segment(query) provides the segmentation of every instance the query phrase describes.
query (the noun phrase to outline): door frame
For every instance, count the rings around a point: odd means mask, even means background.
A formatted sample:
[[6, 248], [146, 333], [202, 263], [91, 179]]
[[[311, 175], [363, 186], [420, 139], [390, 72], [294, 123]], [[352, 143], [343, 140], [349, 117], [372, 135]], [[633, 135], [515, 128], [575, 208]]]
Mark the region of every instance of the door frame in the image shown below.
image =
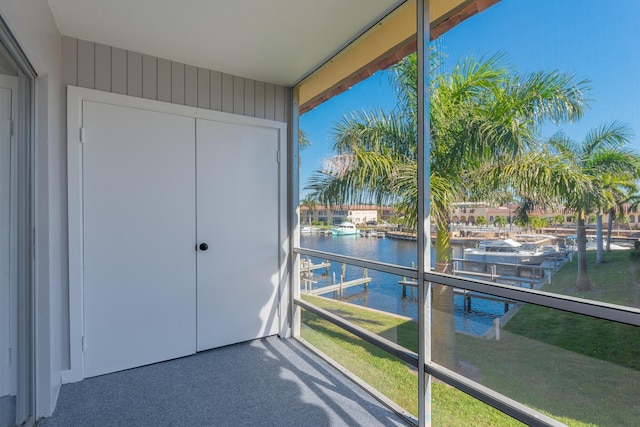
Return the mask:
[[37, 73], [4, 19], [0, 15], [0, 43], [5, 49], [4, 55], [17, 65], [17, 86], [14, 96], [16, 109], [12, 111], [13, 119], [12, 158], [14, 169], [12, 173], [12, 194], [16, 194], [14, 211], [15, 217], [15, 246], [12, 254], [15, 260], [14, 269], [17, 291], [15, 356], [17, 368], [15, 422], [28, 427], [34, 425], [38, 410], [37, 393], [40, 388], [49, 388], [49, 379], [38, 373], [36, 358], [36, 348], [38, 337], [36, 329], [37, 320], [36, 279], [36, 265], [39, 259], [36, 252], [34, 236], [36, 235], [36, 147], [35, 143], [36, 127], [36, 86]]
[[17, 321], [18, 301], [17, 295], [18, 287], [17, 269], [18, 265], [17, 254], [18, 211], [17, 206], [18, 159], [17, 152], [17, 132], [13, 129], [17, 123], [18, 103], [18, 93], [19, 77], [0, 74], [0, 88], [11, 90], [11, 110], [10, 117], [12, 130], [10, 135], [9, 150], [9, 189], [8, 193], [9, 209], [9, 242], [7, 258], [9, 272], [8, 291], [9, 299], [7, 299], [9, 320], [9, 328], [8, 344], [12, 351], [11, 358], [13, 359], [7, 378], [9, 382], [8, 387], [11, 395], [16, 395], [17, 389], [17, 351], [19, 330]]
[[263, 119], [134, 97], [72, 86], [67, 86], [67, 168], [68, 190], [69, 303], [70, 343], [70, 368], [62, 373], [62, 383], [76, 382], [84, 379], [83, 344], [84, 329], [83, 324], [83, 224], [82, 207], [83, 203], [82, 160], [82, 139], [90, 140], [90, 135], [84, 135], [82, 111], [83, 101], [89, 101], [134, 108], [188, 117], [241, 125], [265, 127], [277, 130], [278, 134], [279, 158], [278, 168], [279, 220], [278, 230], [279, 242], [279, 291], [278, 301], [280, 317], [280, 336], [290, 336], [289, 322], [287, 318], [289, 311], [289, 281], [287, 265], [289, 258], [289, 241], [287, 233], [287, 128], [287, 123]]

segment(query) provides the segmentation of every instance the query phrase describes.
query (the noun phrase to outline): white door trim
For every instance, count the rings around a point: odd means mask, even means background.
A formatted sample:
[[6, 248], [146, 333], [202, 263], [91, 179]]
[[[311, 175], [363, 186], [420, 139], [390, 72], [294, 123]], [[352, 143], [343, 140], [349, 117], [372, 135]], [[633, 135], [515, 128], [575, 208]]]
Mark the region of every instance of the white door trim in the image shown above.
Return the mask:
[[[280, 250], [279, 258], [280, 272], [280, 330], [282, 335], [288, 335], [288, 321], [285, 314], [289, 312], [287, 264], [289, 255], [289, 243], [287, 233], [287, 127], [286, 123], [168, 103], [72, 86], [67, 86], [67, 159], [68, 201], [69, 274], [70, 369], [62, 372], [62, 383], [81, 381], [84, 377], [82, 339], [84, 334], [83, 323], [83, 271], [82, 174], [82, 134], [81, 130], [83, 125], [82, 110], [83, 100], [137, 108], [189, 117], [243, 125], [260, 126], [277, 129], [279, 137], [280, 156], [279, 171], [279, 210], [280, 226], [278, 231]], [[90, 140], [91, 135], [85, 135], [85, 140]]]

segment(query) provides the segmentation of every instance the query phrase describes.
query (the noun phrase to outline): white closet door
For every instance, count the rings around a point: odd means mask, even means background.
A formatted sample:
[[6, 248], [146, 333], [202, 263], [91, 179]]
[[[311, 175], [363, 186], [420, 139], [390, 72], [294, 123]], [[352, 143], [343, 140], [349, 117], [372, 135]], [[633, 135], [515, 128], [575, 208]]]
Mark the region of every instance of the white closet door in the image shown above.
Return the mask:
[[278, 332], [278, 313], [277, 309], [279, 236], [278, 202], [279, 198], [278, 163], [278, 130], [271, 128], [232, 124], [197, 119], [197, 228], [198, 244], [205, 243], [209, 246], [206, 251], [199, 250], [197, 258], [197, 347], [198, 351], [275, 334]]
[[195, 175], [195, 119], [128, 107], [83, 101], [83, 215], [84, 263], [84, 376], [89, 377], [182, 356], [195, 352]]

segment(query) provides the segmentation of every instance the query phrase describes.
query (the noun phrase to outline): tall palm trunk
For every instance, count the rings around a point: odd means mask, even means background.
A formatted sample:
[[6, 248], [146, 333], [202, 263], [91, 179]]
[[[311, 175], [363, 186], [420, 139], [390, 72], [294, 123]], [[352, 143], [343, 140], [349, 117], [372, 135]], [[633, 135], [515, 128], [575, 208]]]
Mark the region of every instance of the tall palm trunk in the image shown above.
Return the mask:
[[587, 270], [586, 249], [586, 243], [585, 214], [584, 210], [580, 210], [578, 213], [576, 235], [576, 239], [578, 258], [578, 268], [576, 286], [579, 291], [587, 291], [591, 290], [591, 285]]
[[[455, 369], [457, 366], [454, 310], [454, 295], [452, 287], [433, 283], [432, 320], [431, 342], [432, 360], [439, 364], [450, 369]], [[445, 273], [450, 273], [450, 236], [447, 223], [439, 224], [437, 224], [435, 255], [435, 271]]]
[[610, 252], [611, 250], [611, 242], [613, 225], [613, 221], [615, 214], [615, 208], [611, 208], [609, 211], [608, 216], [608, 227], [607, 231], [606, 248], [606, 252]]
[[604, 255], [603, 234], [603, 225], [602, 212], [598, 212], [596, 215], [596, 264], [604, 263]]

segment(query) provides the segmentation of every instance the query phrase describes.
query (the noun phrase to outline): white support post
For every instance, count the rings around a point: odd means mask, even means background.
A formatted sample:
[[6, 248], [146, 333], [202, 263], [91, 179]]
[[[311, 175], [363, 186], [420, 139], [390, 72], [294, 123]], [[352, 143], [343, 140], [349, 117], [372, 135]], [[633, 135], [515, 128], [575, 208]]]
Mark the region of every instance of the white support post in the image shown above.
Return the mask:
[[430, 54], [429, 49], [430, 33], [429, 6], [430, 0], [419, 0], [416, 3], [417, 29], [417, 134], [418, 228], [417, 238], [418, 242], [418, 320], [418, 353], [419, 357], [418, 372], [419, 386], [418, 419], [420, 427], [431, 426], [431, 390], [432, 376], [424, 374], [424, 366], [431, 362], [431, 284], [425, 285], [424, 281], [425, 273], [431, 270], [430, 184], [430, 141], [429, 118], [429, 70]]
[[300, 283], [301, 276], [300, 265], [300, 255], [293, 252], [293, 247], [299, 247], [300, 241], [299, 178], [299, 150], [298, 143], [299, 121], [299, 87], [293, 87], [291, 94], [291, 106], [292, 104], [290, 119], [291, 123], [289, 137], [290, 138], [288, 158], [289, 174], [288, 191], [289, 215], [288, 229], [290, 246], [289, 248], [290, 260], [290, 295], [288, 315], [288, 319], [291, 330], [291, 334], [295, 337], [300, 337], [301, 317], [301, 309], [297, 305], [293, 303], [293, 299], [300, 298], [300, 292], [301, 288]]

